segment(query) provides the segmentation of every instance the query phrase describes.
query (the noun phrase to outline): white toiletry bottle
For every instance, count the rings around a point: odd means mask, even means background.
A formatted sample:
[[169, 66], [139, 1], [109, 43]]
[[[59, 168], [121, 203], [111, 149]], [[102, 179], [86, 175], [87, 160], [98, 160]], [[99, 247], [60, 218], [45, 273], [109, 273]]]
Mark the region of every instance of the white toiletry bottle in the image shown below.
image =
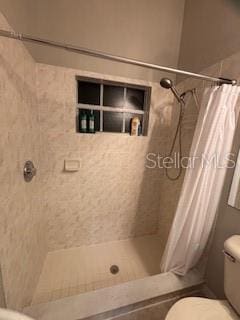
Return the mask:
[[133, 117], [131, 121], [131, 135], [134, 136], [138, 136], [140, 121], [138, 117]]

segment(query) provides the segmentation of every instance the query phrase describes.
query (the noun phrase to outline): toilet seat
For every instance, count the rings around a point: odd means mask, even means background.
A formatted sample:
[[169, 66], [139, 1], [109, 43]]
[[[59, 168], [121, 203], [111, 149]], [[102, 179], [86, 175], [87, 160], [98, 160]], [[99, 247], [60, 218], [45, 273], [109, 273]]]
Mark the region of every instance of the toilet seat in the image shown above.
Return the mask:
[[168, 313], [165, 320], [239, 320], [240, 318], [234, 311], [227, 301], [223, 300], [214, 300], [203, 298], [199, 298], [195, 297], [193, 298], [185, 298], [175, 303]]

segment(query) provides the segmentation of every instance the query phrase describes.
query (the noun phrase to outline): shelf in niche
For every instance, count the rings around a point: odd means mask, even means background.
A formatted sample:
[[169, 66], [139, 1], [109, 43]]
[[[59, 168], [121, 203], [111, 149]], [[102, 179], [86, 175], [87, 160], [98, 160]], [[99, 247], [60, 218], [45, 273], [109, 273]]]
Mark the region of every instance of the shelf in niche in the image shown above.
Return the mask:
[[95, 120], [95, 133], [113, 133], [130, 134], [131, 127], [130, 122], [133, 117], [138, 117], [141, 123], [142, 133], [139, 137], [147, 135], [150, 101], [151, 91], [151, 87], [148, 87], [132, 85], [110, 81], [86, 78], [85, 81], [83, 77], [77, 77], [78, 87], [77, 123], [76, 128], [78, 133], [87, 134], [93, 134], [87, 130], [86, 132], [81, 131], [81, 120], [84, 112], [89, 127], [89, 122], [88, 120], [92, 110], [93, 111]]

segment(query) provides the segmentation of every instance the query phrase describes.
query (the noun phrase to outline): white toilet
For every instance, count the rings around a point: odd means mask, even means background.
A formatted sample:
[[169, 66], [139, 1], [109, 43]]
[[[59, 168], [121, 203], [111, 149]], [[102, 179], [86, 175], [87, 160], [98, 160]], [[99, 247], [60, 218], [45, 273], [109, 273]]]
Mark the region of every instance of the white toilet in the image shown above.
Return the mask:
[[5, 309], [0, 308], [0, 320], [33, 320], [33, 319], [23, 314], [21, 314], [17, 312], [11, 310]]
[[224, 246], [225, 260], [224, 283], [225, 294], [228, 300], [214, 300], [203, 298], [198, 298], [196, 297], [183, 299], [174, 304], [168, 313], [165, 320], [230, 320], [234, 319], [235, 320], [240, 319], [240, 245], [240, 236], [236, 235], [226, 240]]

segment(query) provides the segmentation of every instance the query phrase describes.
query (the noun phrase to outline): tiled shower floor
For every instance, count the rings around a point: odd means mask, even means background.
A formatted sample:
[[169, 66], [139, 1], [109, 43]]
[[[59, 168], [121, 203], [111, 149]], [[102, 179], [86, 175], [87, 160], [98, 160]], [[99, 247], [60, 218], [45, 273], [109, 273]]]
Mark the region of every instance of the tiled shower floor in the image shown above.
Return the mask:
[[[51, 301], [85, 292], [90, 291], [141, 278], [160, 273], [160, 261], [163, 249], [160, 240], [159, 236], [147, 236], [125, 240], [104, 243], [96, 245], [85, 246], [50, 252], [46, 258], [36, 291], [33, 298], [32, 304], [37, 304]], [[118, 265], [119, 269], [118, 274], [112, 275], [109, 269], [113, 265]]]

